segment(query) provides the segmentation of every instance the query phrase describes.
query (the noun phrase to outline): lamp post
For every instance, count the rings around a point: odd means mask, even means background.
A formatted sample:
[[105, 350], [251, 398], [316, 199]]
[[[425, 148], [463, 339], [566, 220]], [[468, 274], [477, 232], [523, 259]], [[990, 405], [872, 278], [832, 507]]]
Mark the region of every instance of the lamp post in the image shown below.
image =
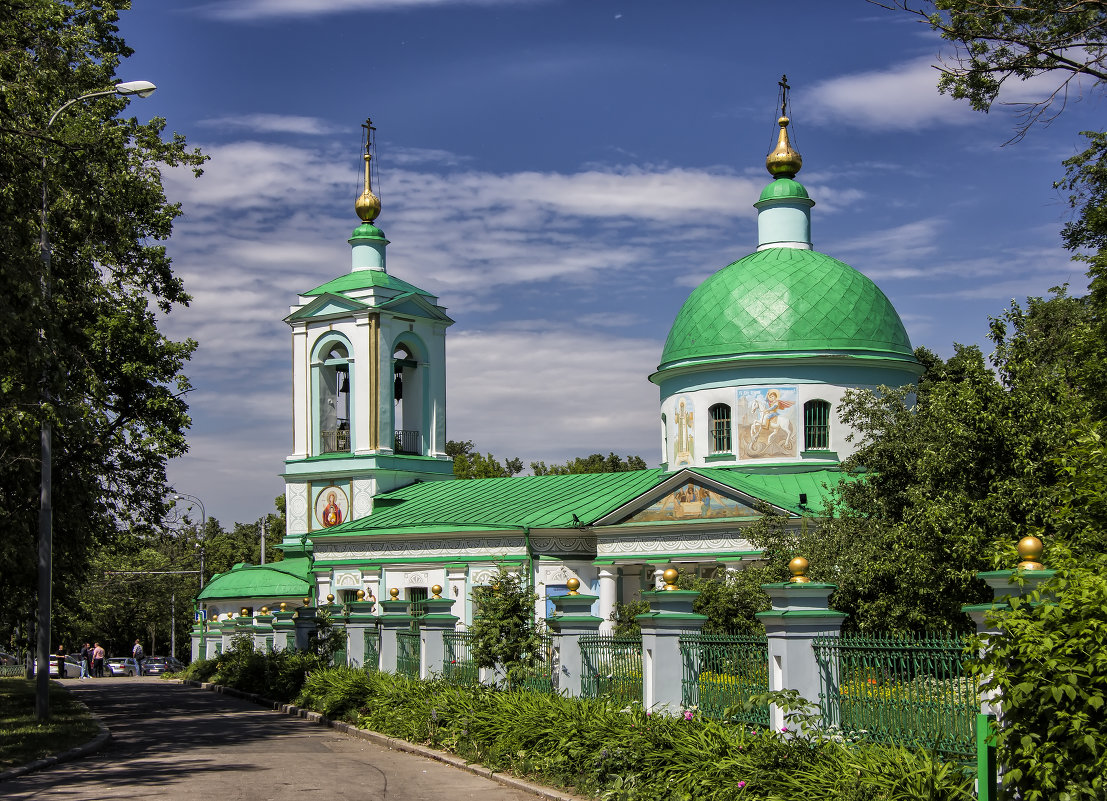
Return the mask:
[[[51, 626], [52, 580], [52, 427], [46, 407], [50, 400], [48, 366], [44, 366], [42, 395], [43, 413], [40, 436], [41, 462], [38, 565], [37, 669], [35, 706], [37, 721], [45, 721], [49, 715], [49, 665]], [[51, 250], [48, 228], [48, 202], [47, 157], [44, 147], [42, 159], [42, 199], [40, 223], [40, 249], [42, 264], [41, 289], [44, 302], [44, 311], [48, 310], [51, 300]], [[52, 114], [43, 130], [44, 135], [60, 115], [75, 103], [97, 97], [112, 95], [148, 97], [157, 87], [149, 81], [130, 81], [119, 83], [110, 88], [84, 94], [65, 103]], [[46, 330], [44, 326], [41, 336], [45, 342]]]
[[[199, 560], [200, 592], [202, 592], [205, 582], [205, 546], [206, 512], [203, 502], [196, 496], [185, 493], [178, 493], [173, 496], [176, 501], [187, 501], [199, 507], [202, 519], [199, 538], [196, 546], [199, 550]], [[199, 602], [197, 607], [201, 618], [200, 622], [202, 633], [206, 626], [203, 602]]]

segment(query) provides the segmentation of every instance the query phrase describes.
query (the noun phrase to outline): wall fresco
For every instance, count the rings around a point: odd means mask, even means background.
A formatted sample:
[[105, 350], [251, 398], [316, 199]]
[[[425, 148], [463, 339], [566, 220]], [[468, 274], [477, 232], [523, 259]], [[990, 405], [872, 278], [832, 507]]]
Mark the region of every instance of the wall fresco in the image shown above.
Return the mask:
[[623, 521], [630, 523], [754, 517], [760, 515], [753, 508], [732, 498], [727, 497], [696, 482], [688, 482]]
[[797, 417], [796, 413], [797, 391], [794, 387], [770, 387], [751, 389], [739, 389], [734, 418], [734, 427], [738, 439], [739, 459], [762, 459], [798, 456]]

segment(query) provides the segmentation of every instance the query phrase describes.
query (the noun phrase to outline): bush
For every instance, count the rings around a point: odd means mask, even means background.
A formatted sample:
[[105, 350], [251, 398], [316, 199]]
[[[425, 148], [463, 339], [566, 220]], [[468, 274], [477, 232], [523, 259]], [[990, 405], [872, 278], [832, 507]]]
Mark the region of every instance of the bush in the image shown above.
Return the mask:
[[1107, 696], [1107, 555], [1087, 555], [1083, 566], [1063, 568], [1038, 591], [1023, 598], [1011, 598], [1010, 609], [995, 616], [1001, 634], [990, 641], [989, 648], [976, 669], [983, 679], [982, 689], [996, 693], [1003, 699], [1003, 725], [997, 729], [997, 758], [1005, 768], [1004, 792], [1027, 801], [1076, 801], [1107, 798], [1107, 718], [1104, 707]]

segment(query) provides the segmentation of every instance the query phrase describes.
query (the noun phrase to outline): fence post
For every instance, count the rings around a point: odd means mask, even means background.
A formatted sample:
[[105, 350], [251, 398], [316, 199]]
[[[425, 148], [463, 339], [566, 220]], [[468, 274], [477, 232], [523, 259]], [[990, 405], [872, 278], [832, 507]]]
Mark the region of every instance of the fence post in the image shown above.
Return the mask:
[[195, 661], [208, 658], [206, 647], [205, 629], [206, 627], [205, 621], [201, 620], [197, 620], [194, 624], [191, 633], [191, 661]]
[[267, 653], [272, 650], [274, 633], [273, 624], [274, 619], [270, 612], [268, 607], [262, 606], [255, 618], [255, 624], [253, 627], [253, 642], [255, 651], [261, 653]]
[[[795, 690], [807, 701], [818, 702], [821, 681], [830, 687], [835, 679], [828, 670], [822, 677], [813, 646], [816, 637], [840, 637], [841, 626], [847, 615], [830, 609], [828, 599], [837, 586], [833, 584], [811, 582], [806, 575], [808, 561], [802, 557], [795, 557], [788, 566], [793, 575], [788, 582], [762, 585], [772, 603], [772, 610], [757, 613], [767, 632], [770, 691]], [[777, 731], [785, 726], [783, 711], [774, 703], [770, 708], [770, 726]]]
[[699, 595], [698, 591], [679, 590], [675, 583], [679, 574], [674, 568], [663, 571], [664, 589], [644, 592], [641, 596], [650, 603], [650, 612], [636, 617], [642, 631], [642, 656], [643, 706], [648, 710], [654, 709], [674, 714], [683, 707], [683, 662], [680, 650], [680, 637], [682, 633], [699, 633], [707, 617], [692, 612], [693, 603]]
[[390, 600], [380, 602], [381, 610], [380, 622], [381, 630], [380, 659], [380, 670], [395, 673], [397, 669], [398, 646], [397, 637], [398, 632], [402, 630], [409, 630], [413, 618], [409, 613], [409, 601], [398, 600], [399, 590], [393, 587], [390, 591]]
[[[375, 636], [376, 617], [373, 613], [375, 603], [370, 596], [367, 600], [364, 590], [358, 589], [357, 594], [357, 600], [347, 604], [347, 662], [352, 668], [364, 667], [365, 643], [367, 636]], [[378, 667], [373, 665], [373, 670]]]
[[[1045, 569], [1040, 560], [1044, 547], [1039, 537], [1027, 536], [1016, 545], [1021, 560], [1015, 570], [988, 571], [976, 573], [992, 590], [993, 600], [982, 604], [966, 605], [961, 608], [973, 621], [986, 649], [990, 638], [1000, 635], [997, 625], [987, 619], [990, 613], [1001, 611], [1009, 607], [1009, 598], [1029, 595], [1054, 576], [1056, 571]], [[977, 771], [977, 789], [978, 801], [995, 801], [998, 797], [998, 777], [1002, 769], [997, 767], [992, 721], [1002, 722], [1002, 711], [992, 691], [981, 693], [981, 709], [976, 719]], [[1017, 575], [1023, 583], [1013, 582]]]
[[294, 618], [295, 612], [288, 610], [288, 603], [282, 602], [277, 610], [273, 612], [274, 650], [294, 650], [296, 646], [295, 637], [295, 622]]
[[444, 633], [448, 631], [454, 631], [460, 618], [450, 613], [455, 603], [452, 598], [441, 596], [442, 586], [436, 584], [431, 587], [432, 596], [421, 603], [426, 612], [419, 620], [421, 639], [421, 662], [420, 677], [424, 679], [442, 675], [445, 652]]
[[311, 642], [310, 635], [316, 628], [317, 607], [311, 606], [311, 598], [305, 597], [303, 601], [303, 606], [299, 607], [294, 614], [295, 624], [295, 648], [300, 651], [309, 651]]
[[560, 674], [557, 689], [569, 697], [581, 697], [583, 662], [580, 641], [581, 636], [596, 634], [603, 622], [602, 618], [591, 614], [592, 605], [598, 600], [598, 596], [579, 593], [580, 581], [571, 577], [566, 583], [569, 590], [567, 595], [550, 597], [556, 611], [552, 617], [546, 619], [547, 625], [558, 637], [559, 665]]

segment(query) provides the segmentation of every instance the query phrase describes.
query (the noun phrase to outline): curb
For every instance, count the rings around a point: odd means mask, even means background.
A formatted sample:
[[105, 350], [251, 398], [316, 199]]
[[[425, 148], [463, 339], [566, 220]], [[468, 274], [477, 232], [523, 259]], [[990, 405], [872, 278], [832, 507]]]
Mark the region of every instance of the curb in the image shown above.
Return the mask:
[[249, 693], [213, 683], [190, 680], [173, 680], [185, 685], [247, 700], [291, 717], [297, 717], [321, 726], [329, 727], [349, 736], [369, 741], [381, 746], [418, 755], [458, 768], [508, 787], [551, 801], [594, 801], [581, 796], [573, 795], [529, 782], [507, 774], [499, 773], [451, 754], [391, 737], [374, 731], [358, 728], [348, 723], [331, 720], [320, 713], [300, 708], [294, 705], [276, 702], [254, 693]]
[[[27, 774], [38, 770], [81, 758], [97, 752], [104, 748], [111, 741], [111, 732], [96, 714], [89, 710], [90, 716], [98, 727], [98, 733], [92, 740], [61, 753], [38, 759], [26, 764], [9, 769], [0, 773], [0, 782]], [[83, 702], [77, 701], [88, 710], [88, 708]]]

